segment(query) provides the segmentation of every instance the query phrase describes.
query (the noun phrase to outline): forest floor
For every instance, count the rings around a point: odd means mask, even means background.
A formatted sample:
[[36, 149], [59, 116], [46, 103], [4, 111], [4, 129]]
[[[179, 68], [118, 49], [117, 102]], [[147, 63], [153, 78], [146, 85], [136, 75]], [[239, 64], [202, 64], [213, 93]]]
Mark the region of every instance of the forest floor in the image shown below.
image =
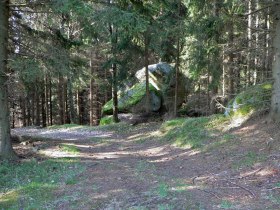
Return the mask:
[[215, 132], [210, 140], [198, 147], [192, 148], [187, 146], [181, 147], [175, 146], [173, 141], [164, 139], [164, 130], [159, 122], [148, 123], [133, 126], [123, 123], [91, 129], [79, 126], [55, 127], [51, 129], [23, 128], [14, 129], [12, 134], [31, 136], [30, 141], [14, 144], [15, 151], [23, 158], [11, 167], [4, 163], [0, 165], [1, 182], [0, 201], [0, 209], [104, 209], [108, 210], [129, 209], [168, 209], [189, 210], [241, 209], [280, 209], [280, 160], [279, 125], [271, 124], [263, 117], [247, 122], [241, 127], [225, 131]]

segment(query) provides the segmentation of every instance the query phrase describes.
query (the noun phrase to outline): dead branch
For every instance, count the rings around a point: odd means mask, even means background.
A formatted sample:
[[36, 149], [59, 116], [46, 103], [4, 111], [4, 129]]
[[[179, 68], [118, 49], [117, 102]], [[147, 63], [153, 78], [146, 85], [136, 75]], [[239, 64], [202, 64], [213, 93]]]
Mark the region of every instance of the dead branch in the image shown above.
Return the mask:
[[197, 188], [196, 187], [197, 190], [202, 191], [206, 193], [210, 194], [218, 199], [222, 198], [221, 197], [217, 195], [217, 194], [210, 191], [205, 190]]
[[253, 196], [251, 197], [253, 198], [257, 197], [256, 196], [252, 191], [245, 187], [230, 181], [227, 181], [233, 185], [237, 186], [242, 189], [246, 191]]

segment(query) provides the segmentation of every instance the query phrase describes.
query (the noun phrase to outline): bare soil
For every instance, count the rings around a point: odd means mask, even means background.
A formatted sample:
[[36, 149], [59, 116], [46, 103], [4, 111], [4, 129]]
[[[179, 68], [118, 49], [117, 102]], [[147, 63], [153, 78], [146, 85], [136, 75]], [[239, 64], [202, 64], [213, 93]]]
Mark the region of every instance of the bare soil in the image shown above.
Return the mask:
[[[42, 129], [29, 130], [15, 129], [13, 133], [25, 135], [29, 133], [52, 139], [47, 141], [36, 141], [26, 145], [20, 144], [15, 144], [16, 151], [25, 158], [39, 158], [72, 157], [77, 158], [86, 166], [86, 170], [77, 178], [77, 182], [71, 185], [65, 185], [53, 193], [57, 199], [56, 209], [104, 209], [108, 210], [129, 209], [204, 209], [208, 210], [223, 209], [280, 209], [280, 160], [279, 125], [270, 123], [264, 118], [258, 118], [248, 122], [241, 127], [231, 131], [228, 136], [235, 136], [225, 143], [206, 150], [200, 150], [177, 148], [169, 143], [160, 141], [159, 132], [160, 123], [150, 123], [124, 127], [120, 132], [103, 130], [98, 132], [80, 131], [53, 131], [52, 136], [47, 136], [48, 130]], [[79, 150], [79, 154], [73, 154], [61, 151], [59, 145], [62, 143], [68, 143], [76, 146]]]

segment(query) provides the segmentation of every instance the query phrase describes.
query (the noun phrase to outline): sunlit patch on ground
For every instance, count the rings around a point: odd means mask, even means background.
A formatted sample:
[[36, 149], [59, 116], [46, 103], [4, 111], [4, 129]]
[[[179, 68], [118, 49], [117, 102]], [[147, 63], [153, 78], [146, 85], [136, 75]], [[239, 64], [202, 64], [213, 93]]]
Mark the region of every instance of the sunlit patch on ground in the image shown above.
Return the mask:
[[[185, 119], [176, 119], [168, 122], [162, 127], [158, 124], [146, 124], [132, 126], [122, 123], [92, 129], [87, 127], [53, 128], [48, 130], [38, 129], [41, 135], [50, 135], [64, 137], [57, 140], [47, 138], [24, 145], [17, 145], [15, 148], [27, 157], [33, 157], [40, 161], [33, 166], [38, 168], [43, 160], [54, 158], [58, 161], [61, 157], [71, 160], [77, 160], [84, 168], [83, 170], [77, 164], [65, 166], [65, 165], [49, 167], [48, 178], [60, 168], [62, 173], [58, 178], [46, 179], [49, 183], [42, 183], [37, 187], [49, 184], [55, 187], [44, 191], [55, 195], [46, 207], [53, 209], [207, 209], [262, 209], [263, 205], [274, 209], [280, 205], [279, 184], [279, 158], [277, 135], [272, 135], [277, 129], [267, 132], [253, 123], [232, 131], [224, 128], [230, 124], [221, 116], [211, 118]], [[19, 188], [6, 190], [0, 196], [5, 205], [18, 205], [23, 192]], [[43, 199], [34, 205], [23, 198], [25, 207], [44, 207]], [[33, 183], [28, 189], [35, 191]], [[30, 129], [36, 135], [36, 129]], [[274, 147], [268, 147], [271, 142]]]

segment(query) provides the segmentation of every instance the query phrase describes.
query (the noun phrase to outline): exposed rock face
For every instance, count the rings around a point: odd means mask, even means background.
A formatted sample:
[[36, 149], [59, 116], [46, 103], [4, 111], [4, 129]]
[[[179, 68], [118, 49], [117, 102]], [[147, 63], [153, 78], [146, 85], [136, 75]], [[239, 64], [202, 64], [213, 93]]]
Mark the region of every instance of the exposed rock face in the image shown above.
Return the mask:
[[[174, 70], [172, 66], [166, 63], [161, 63], [149, 65], [149, 70], [150, 94], [151, 109], [154, 113], [162, 109], [168, 111], [174, 109], [175, 82]], [[144, 113], [145, 111], [145, 97], [146, 93], [145, 86], [146, 79], [145, 78], [145, 68], [141, 68], [135, 75], [139, 82], [137, 83], [128, 90], [119, 94], [119, 112]], [[177, 106], [180, 106], [184, 100], [186, 91], [186, 78], [181, 74], [179, 75], [178, 98], [178, 102]], [[112, 114], [112, 100], [104, 104], [103, 111], [104, 114]]]
[[[145, 84], [143, 81], [142, 83], [138, 83], [133, 86], [129, 90], [125, 92], [120, 92], [118, 102], [119, 106], [119, 111], [123, 113], [138, 113], [145, 112], [145, 95], [146, 91], [145, 88]], [[151, 110], [155, 112], [159, 110], [161, 107], [162, 100], [161, 99], [160, 92], [155, 89], [151, 84], [150, 87], [151, 95], [150, 93], [151, 98], [150, 103], [151, 101]], [[112, 114], [113, 103], [110, 99], [103, 107], [103, 113], [106, 114]]]
[[[150, 84], [154, 86], [157, 90], [161, 92], [162, 97], [163, 101], [163, 105], [166, 111], [172, 111], [174, 108], [175, 85], [175, 73], [174, 68], [170, 65], [166, 63], [162, 62], [159, 63], [147, 66], [149, 67], [149, 76], [150, 76], [149, 80]], [[178, 88], [178, 96], [177, 105], [178, 107], [182, 104], [185, 99], [186, 92], [187, 88], [187, 78], [181, 73], [179, 73]], [[145, 68], [140, 69], [142, 70], [137, 71], [136, 76], [139, 81], [144, 82], [145, 82]]]
[[[163, 87], [167, 82], [167, 81], [173, 72], [173, 68], [169, 64], [161, 62], [161, 63], [150, 65], [148, 66], [149, 72], [149, 81], [157, 90], [161, 90], [165, 87]], [[138, 71], [137, 72], [135, 76], [140, 82], [144, 82], [146, 81], [145, 74], [145, 68], [143, 68]]]

